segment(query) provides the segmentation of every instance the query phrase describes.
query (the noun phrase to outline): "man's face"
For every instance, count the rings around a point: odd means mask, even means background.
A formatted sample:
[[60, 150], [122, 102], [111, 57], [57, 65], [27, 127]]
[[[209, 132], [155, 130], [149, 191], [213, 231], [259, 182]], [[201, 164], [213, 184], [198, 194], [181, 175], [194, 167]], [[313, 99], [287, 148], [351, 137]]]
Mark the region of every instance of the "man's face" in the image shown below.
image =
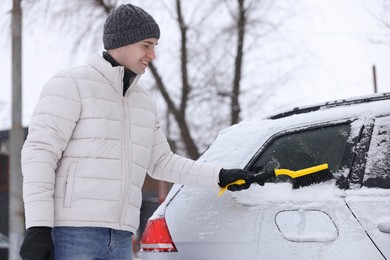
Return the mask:
[[149, 62], [156, 58], [155, 53], [155, 47], [158, 43], [158, 39], [154, 38], [149, 38], [144, 40], [112, 50], [114, 52], [109, 52], [117, 62], [133, 72], [137, 74], [144, 74]]

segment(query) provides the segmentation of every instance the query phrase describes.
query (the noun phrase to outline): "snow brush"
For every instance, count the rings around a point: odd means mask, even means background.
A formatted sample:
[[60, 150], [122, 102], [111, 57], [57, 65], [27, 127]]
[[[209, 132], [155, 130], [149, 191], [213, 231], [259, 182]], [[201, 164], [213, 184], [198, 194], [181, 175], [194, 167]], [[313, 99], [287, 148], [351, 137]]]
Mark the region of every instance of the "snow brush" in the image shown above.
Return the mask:
[[[298, 188], [327, 181], [332, 179], [333, 177], [332, 173], [328, 170], [328, 164], [322, 164], [315, 166], [295, 171], [287, 169], [275, 169], [263, 173], [259, 173], [255, 175], [252, 183], [257, 182], [264, 182], [274, 177], [282, 175], [286, 175], [292, 178], [293, 189], [298, 189]], [[219, 191], [218, 196], [220, 196], [227, 190], [230, 185], [241, 185], [246, 183], [245, 180], [240, 179], [236, 181], [231, 183], [230, 183], [224, 187]]]

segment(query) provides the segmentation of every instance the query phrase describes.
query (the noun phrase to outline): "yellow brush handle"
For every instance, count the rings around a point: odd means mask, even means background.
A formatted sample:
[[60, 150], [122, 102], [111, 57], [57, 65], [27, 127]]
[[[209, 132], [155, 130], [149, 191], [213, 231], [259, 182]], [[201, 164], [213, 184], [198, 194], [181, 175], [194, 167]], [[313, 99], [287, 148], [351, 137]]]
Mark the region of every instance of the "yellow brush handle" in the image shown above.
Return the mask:
[[316, 166], [300, 170], [296, 171], [294, 171], [286, 169], [275, 169], [275, 174], [276, 176], [281, 175], [287, 175], [291, 177], [291, 178], [295, 178], [303, 176], [317, 172], [323, 170], [328, 169], [328, 164], [322, 164], [317, 166]]
[[219, 194], [218, 192], [218, 196], [220, 196], [227, 190], [229, 186], [234, 185], [240, 185], [245, 184], [245, 180], [241, 179], [235, 181], [231, 183], [230, 183], [224, 187], [220, 189]]
[[[322, 165], [315, 166], [308, 168], [300, 170], [294, 171], [286, 169], [276, 169], [274, 170], [275, 176], [282, 175], [287, 175], [291, 177], [292, 178], [296, 178], [307, 175], [317, 172], [327, 169], [328, 169], [328, 164], [320, 164]], [[230, 185], [241, 185], [247, 183], [242, 178], [231, 183], [220, 189], [218, 196], [220, 196], [227, 190]]]

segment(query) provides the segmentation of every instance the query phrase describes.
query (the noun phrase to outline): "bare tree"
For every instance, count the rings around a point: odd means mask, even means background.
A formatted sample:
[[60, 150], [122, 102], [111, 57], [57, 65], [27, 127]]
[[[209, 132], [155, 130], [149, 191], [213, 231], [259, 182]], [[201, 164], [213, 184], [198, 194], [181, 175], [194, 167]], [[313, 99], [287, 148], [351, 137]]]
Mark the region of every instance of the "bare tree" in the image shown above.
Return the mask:
[[386, 41], [388, 45], [390, 42], [390, 5], [390, 0], [384, 0], [383, 5], [383, 10], [382, 12], [380, 21], [387, 31], [386, 38], [385, 43]]
[[370, 37], [369, 36], [369, 41], [375, 44], [386, 44], [386, 45], [390, 44], [390, 0], [383, 0], [382, 5], [381, 11], [379, 12], [375, 12], [371, 10], [367, 9], [368, 12], [379, 22], [379, 26], [381, 26], [383, 30], [387, 31], [381, 36], [376, 38]]
[[[74, 0], [70, 1], [62, 0], [23, 0], [23, 10], [25, 10], [25, 21], [29, 20], [33, 22], [35, 28], [46, 28], [50, 32], [50, 36], [58, 38], [65, 41], [71, 41], [67, 52], [71, 52], [74, 57], [88, 53], [97, 48], [102, 41], [100, 37], [103, 30], [103, 25], [106, 17], [110, 10], [119, 4], [119, 0]], [[38, 20], [36, 17], [40, 17]]]
[[[269, 1], [249, 0], [223, 1], [206, 1], [198, 1], [199, 5], [183, 6], [183, 1], [175, 0], [176, 6], [174, 10], [168, 6], [164, 6], [177, 23], [180, 47], [181, 95], [181, 101], [179, 105], [175, 106], [172, 88], [164, 81], [164, 77], [158, 73], [157, 67], [163, 67], [160, 62], [167, 62], [161, 58], [151, 67], [152, 73], [167, 104], [169, 113], [172, 113], [181, 131], [181, 136], [185, 143], [186, 150], [192, 158], [196, 158], [200, 151], [206, 147], [218, 130], [232, 124], [238, 123], [241, 119], [241, 109], [240, 98], [242, 91], [243, 64], [246, 56], [257, 49], [252, 46], [260, 39], [277, 30], [281, 26], [281, 22], [266, 21], [264, 17], [258, 15], [264, 12], [272, 12], [273, 5]], [[253, 35], [250, 44], [245, 43], [249, 33]], [[207, 103], [206, 108], [201, 109], [203, 103]], [[188, 120], [192, 116], [199, 120]], [[198, 9], [202, 9], [202, 14], [197, 13]], [[257, 29], [247, 30], [251, 26]], [[224, 112], [230, 110], [230, 115]], [[198, 132], [204, 137], [197, 136]], [[207, 132], [209, 136], [204, 138]]]
[[238, 6], [238, 11], [237, 30], [237, 41], [235, 62], [234, 71], [234, 77], [232, 90], [231, 97], [231, 124], [235, 124], [239, 122], [240, 110], [239, 98], [240, 94], [240, 86], [242, 70], [242, 65], [244, 53], [243, 48], [244, 50], [244, 42], [246, 23], [247, 22], [246, 15], [246, 10], [244, 6], [245, 0], [237, 0]]
[[175, 105], [164, 82], [157, 69], [153, 63], [150, 64], [150, 68], [153, 76], [155, 78], [156, 84], [162, 95], [167, 105], [169, 112], [172, 113], [180, 129], [180, 133], [188, 154], [192, 158], [199, 158], [199, 152], [197, 147], [190, 133], [189, 128], [187, 124], [186, 117], [187, 104], [191, 90], [191, 86], [189, 81], [188, 70], [187, 34], [188, 27], [184, 19], [180, 0], [176, 0], [176, 10], [177, 16], [176, 20], [179, 28], [181, 41], [180, 42], [180, 59], [181, 81], [182, 88], [181, 99], [179, 106]]
[[[200, 0], [193, 2], [178, 0], [158, 2], [166, 17], [170, 17], [176, 29], [171, 45], [176, 47], [169, 50], [165, 48], [163, 54], [149, 66], [154, 81], [153, 84], [161, 95], [166, 105], [168, 113], [173, 115], [166, 120], [175, 120], [170, 124], [178, 127], [169, 134], [179, 136], [183, 144], [178, 146], [179, 152], [184, 153], [194, 159], [198, 158], [202, 150], [207, 147], [220, 129], [232, 124], [238, 123], [241, 119], [242, 106], [239, 100], [243, 92], [242, 83], [244, 75], [244, 63], [248, 55], [258, 50], [254, 46], [269, 34], [277, 31], [281, 24], [277, 21], [267, 21], [264, 14], [274, 12], [272, 1], [268, 0], [251, 0], [221, 1], [208, 1]], [[120, 2], [116, 0], [89, 0], [87, 1], [49, 1], [44, 9], [48, 15], [47, 19], [64, 33], [65, 27], [70, 35], [74, 35], [76, 46], [100, 43], [101, 33], [90, 32], [100, 32], [107, 13]], [[176, 63], [175, 68], [167, 68], [167, 64], [172, 62]], [[44, 1], [34, 1], [29, 4], [42, 5]], [[140, 6], [149, 4], [146, 2], [139, 2]], [[153, 6], [148, 6], [147, 10], [153, 10]]]
[[390, 0], [383, 0], [383, 8], [381, 18], [382, 24], [386, 27], [384, 28], [390, 29]]

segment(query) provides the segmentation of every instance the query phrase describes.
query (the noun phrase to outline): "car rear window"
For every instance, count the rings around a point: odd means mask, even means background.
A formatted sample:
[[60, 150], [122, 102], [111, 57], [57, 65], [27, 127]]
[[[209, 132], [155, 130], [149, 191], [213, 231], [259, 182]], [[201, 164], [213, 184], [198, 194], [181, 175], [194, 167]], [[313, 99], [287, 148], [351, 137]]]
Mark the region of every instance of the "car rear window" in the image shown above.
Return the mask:
[[[351, 130], [351, 127], [349, 123], [319, 127], [311, 129], [302, 130], [289, 133], [279, 136], [271, 141], [250, 168], [255, 171], [260, 171], [270, 165], [277, 165], [278, 168], [284, 168], [292, 170], [298, 170], [325, 163], [328, 163], [331, 172], [336, 172], [340, 167]], [[274, 179], [274, 181], [285, 181], [289, 179], [280, 177]]]

